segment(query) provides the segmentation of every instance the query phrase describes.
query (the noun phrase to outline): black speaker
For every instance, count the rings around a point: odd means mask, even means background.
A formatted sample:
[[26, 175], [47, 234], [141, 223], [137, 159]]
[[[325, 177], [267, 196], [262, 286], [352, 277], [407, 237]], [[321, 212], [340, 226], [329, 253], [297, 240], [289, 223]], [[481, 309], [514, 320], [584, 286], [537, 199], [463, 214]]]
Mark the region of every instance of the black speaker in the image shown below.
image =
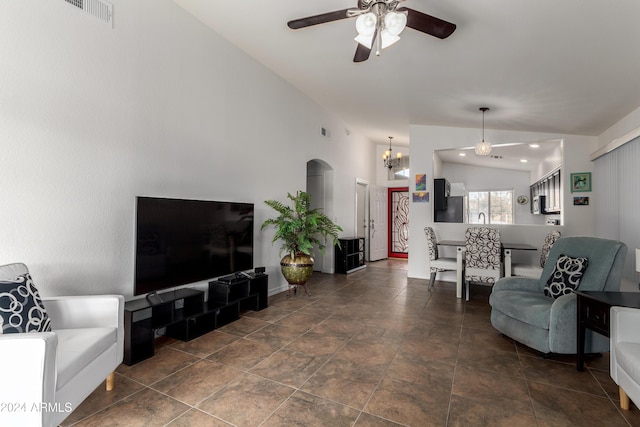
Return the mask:
[[256, 274], [264, 274], [265, 272], [265, 267], [257, 267], [254, 269], [255, 273]]

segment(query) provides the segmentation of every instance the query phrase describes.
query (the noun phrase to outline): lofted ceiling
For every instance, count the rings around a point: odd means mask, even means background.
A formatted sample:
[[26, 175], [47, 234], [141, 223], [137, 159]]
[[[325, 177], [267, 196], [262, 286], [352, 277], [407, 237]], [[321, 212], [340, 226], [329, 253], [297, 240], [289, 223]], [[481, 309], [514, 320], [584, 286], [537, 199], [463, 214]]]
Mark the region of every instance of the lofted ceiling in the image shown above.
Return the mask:
[[536, 0], [407, 0], [402, 5], [456, 24], [458, 29], [448, 38], [441, 40], [408, 28], [401, 34], [401, 40], [365, 62], [353, 63], [356, 42], [355, 17], [297, 30], [289, 29], [286, 24], [289, 20], [357, 6], [357, 0], [173, 0], [205, 24], [317, 102], [376, 143], [385, 144], [391, 134], [399, 145], [409, 144], [409, 125], [414, 124], [481, 128], [482, 119], [478, 107], [491, 107], [485, 118], [486, 128], [563, 134], [598, 135], [640, 105], [640, 0]]

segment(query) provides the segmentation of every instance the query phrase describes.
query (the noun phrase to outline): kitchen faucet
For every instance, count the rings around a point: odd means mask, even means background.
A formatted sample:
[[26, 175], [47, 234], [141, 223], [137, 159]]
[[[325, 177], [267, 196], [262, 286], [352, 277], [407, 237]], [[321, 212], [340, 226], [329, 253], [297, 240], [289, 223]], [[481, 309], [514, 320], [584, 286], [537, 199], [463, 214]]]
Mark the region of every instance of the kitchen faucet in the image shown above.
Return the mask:
[[486, 224], [486, 217], [484, 212], [480, 212], [478, 216], [478, 219], [479, 221], [482, 216], [483, 224]]

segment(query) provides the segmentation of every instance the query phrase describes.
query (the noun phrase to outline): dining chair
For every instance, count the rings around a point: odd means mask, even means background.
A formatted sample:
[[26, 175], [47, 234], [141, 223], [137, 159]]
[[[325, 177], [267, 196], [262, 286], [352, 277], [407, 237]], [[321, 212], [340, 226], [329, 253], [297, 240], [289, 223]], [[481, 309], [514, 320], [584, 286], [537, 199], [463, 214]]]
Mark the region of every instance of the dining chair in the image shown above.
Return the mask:
[[465, 237], [465, 266], [464, 279], [466, 286], [466, 300], [469, 301], [470, 289], [470, 283], [492, 285], [502, 276], [501, 247], [501, 238], [499, 229], [484, 227], [471, 227], [466, 230]]
[[561, 232], [557, 230], [553, 230], [546, 235], [541, 252], [539, 265], [516, 264], [512, 264], [511, 270], [513, 276], [518, 276], [539, 278], [549, 256], [549, 253], [553, 245], [561, 236]]
[[434, 229], [431, 227], [425, 227], [424, 230], [426, 236], [428, 249], [430, 272], [430, 276], [429, 289], [433, 289], [434, 285], [437, 272], [450, 271], [457, 271], [457, 262], [456, 258], [439, 257], [437, 241]]

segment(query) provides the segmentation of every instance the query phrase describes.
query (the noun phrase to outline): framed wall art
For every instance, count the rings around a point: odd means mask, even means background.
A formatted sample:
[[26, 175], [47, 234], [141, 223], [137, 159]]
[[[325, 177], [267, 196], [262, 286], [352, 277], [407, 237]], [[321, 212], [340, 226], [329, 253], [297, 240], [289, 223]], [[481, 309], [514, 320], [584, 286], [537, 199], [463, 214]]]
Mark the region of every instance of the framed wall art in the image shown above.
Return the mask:
[[584, 172], [582, 173], [571, 173], [570, 176], [571, 188], [571, 192], [590, 192], [592, 187], [591, 178], [591, 172]]
[[574, 197], [573, 200], [573, 204], [577, 206], [584, 205], [589, 205], [589, 197]]
[[412, 193], [414, 203], [422, 203], [429, 202], [429, 192], [416, 192]]

